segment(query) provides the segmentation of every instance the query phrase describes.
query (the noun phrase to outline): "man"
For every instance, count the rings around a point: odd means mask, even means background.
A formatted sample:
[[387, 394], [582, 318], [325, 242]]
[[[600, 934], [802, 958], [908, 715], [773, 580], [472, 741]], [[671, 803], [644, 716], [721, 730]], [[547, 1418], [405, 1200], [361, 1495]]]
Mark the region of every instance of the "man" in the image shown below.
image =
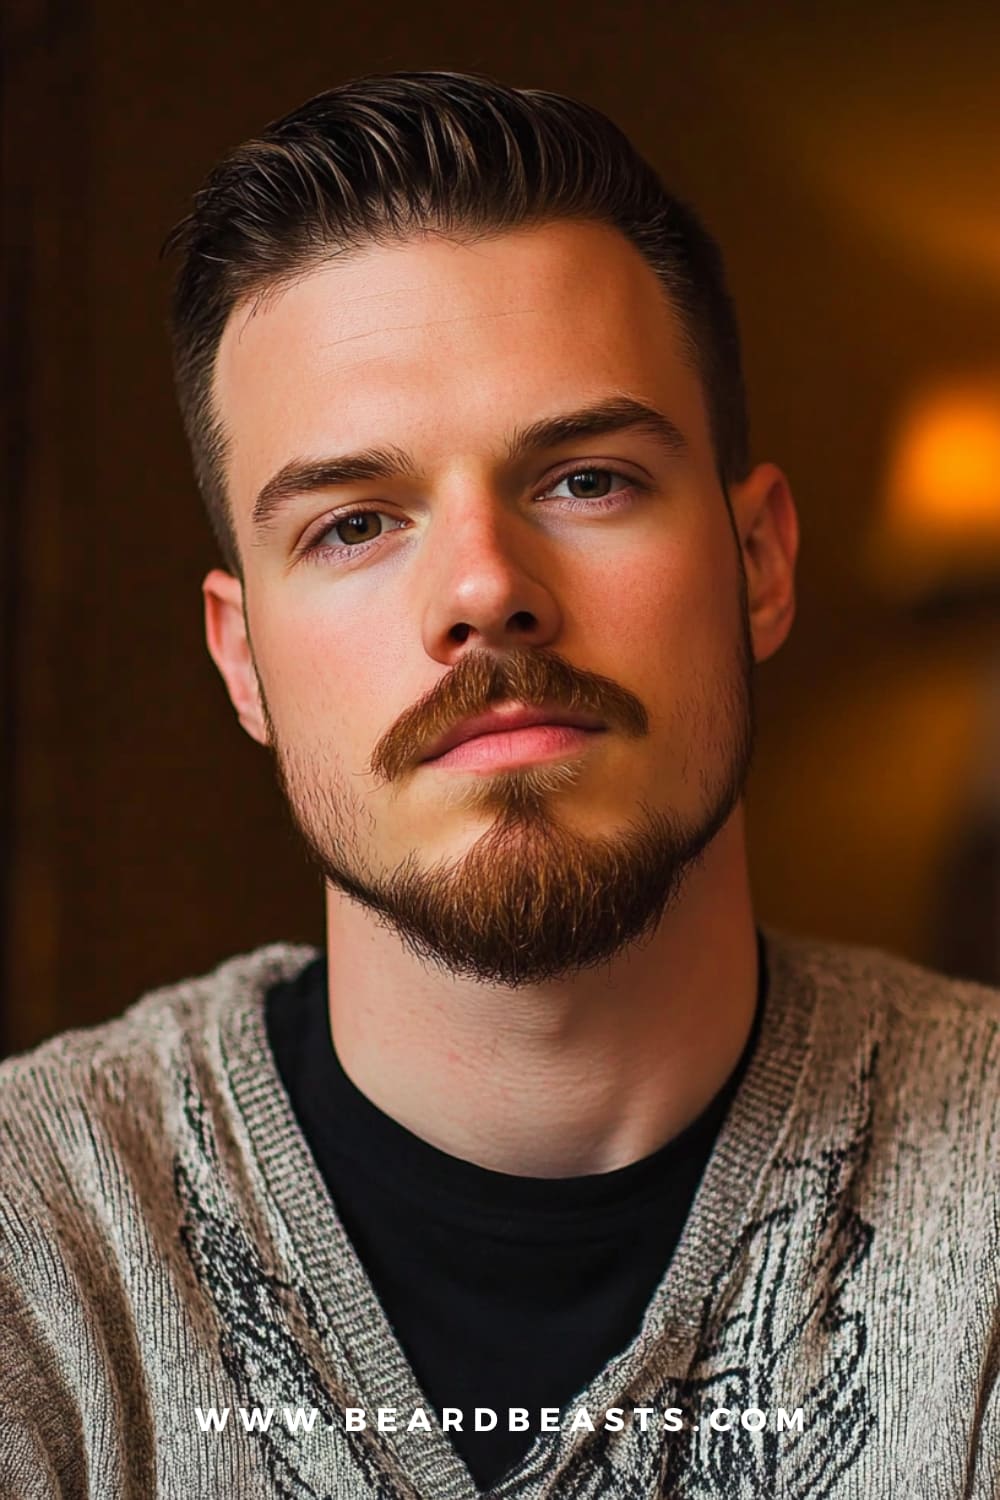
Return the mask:
[[797, 518], [784, 474], [749, 460], [736, 328], [714, 243], [609, 122], [581, 103], [444, 72], [361, 79], [311, 101], [217, 167], [173, 241], [183, 254], [173, 311], [178, 389], [198, 476], [227, 564], [204, 579], [207, 642], [245, 731], [272, 750], [288, 803], [326, 882], [326, 952], [273, 944], [143, 1000], [115, 1023], [58, 1039], [2, 1071], [4, 1496], [542, 1497], [988, 1497], [1000, 1484], [997, 1156], [998, 996], [878, 954], [758, 932], [749, 891], [742, 802], [752, 743], [751, 671], [784, 641], [793, 619]]

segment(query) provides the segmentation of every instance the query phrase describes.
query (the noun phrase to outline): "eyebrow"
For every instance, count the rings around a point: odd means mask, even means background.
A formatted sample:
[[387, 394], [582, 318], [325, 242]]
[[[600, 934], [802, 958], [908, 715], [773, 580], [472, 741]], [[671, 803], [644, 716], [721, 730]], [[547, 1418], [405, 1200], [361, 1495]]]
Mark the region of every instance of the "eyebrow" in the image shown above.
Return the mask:
[[[617, 397], [572, 411], [543, 418], [514, 430], [507, 440], [506, 460], [512, 462], [534, 452], [619, 431], [642, 431], [654, 437], [674, 456], [683, 456], [689, 449], [681, 430], [666, 416], [653, 407], [629, 397]], [[396, 446], [368, 448], [354, 453], [314, 460], [294, 459], [285, 464], [261, 489], [253, 506], [252, 523], [255, 533], [266, 532], [286, 503], [302, 495], [354, 483], [417, 477], [417, 468], [411, 456]]]
[[402, 477], [414, 478], [416, 471], [411, 459], [403, 450], [391, 447], [374, 447], [356, 453], [316, 460], [295, 459], [288, 462], [263, 486], [256, 499], [252, 514], [254, 532], [264, 532], [272, 525], [278, 513], [287, 502], [298, 496], [347, 484]]

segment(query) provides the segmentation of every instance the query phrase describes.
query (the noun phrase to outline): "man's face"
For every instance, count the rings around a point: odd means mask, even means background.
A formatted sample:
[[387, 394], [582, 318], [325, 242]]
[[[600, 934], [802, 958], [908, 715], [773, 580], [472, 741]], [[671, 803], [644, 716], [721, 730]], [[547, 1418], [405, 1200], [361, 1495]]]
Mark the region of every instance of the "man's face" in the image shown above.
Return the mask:
[[[220, 345], [214, 393], [229, 445], [227, 478], [244, 575], [244, 603], [261, 701], [261, 724], [243, 723], [273, 746], [289, 806], [331, 885], [372, 908], [418, 953], [451, 972], [510, 987], [565, 975], [607, 959], [651, 930], [740, 796], [751, 752], [750, 644], [739, 552], [716, 471], [703, 392], [660, 284], [638, 253], [615, 231], [593, 224], [552, 224], [466, 245], [432, 237], [353, 254], [233, 312]], [[521, 730], [428, 761], [433, 741], [465, 717], [517, 703], [581, 712], [603, 729]]]

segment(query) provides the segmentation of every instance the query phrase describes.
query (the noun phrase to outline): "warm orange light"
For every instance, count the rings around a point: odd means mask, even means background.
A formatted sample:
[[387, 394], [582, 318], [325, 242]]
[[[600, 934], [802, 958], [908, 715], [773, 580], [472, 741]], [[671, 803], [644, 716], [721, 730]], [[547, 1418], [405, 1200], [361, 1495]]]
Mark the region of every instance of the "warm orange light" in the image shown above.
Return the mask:
[[884, 507], [875, 544], [875, 563], [883, 583], [898, 591], [917, 593], [1000, 580], [1000, 378], [956, 384], [929, 394], [913, 404], [901, 423], [890, 460]]

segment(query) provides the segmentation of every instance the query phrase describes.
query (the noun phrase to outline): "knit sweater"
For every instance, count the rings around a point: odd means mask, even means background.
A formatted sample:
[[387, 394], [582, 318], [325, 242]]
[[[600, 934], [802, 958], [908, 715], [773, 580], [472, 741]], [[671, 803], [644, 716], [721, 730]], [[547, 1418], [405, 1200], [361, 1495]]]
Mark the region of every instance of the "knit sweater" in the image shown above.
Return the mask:
[[[497, 1500], [743, 1500], [985, 1499], [1000, 1495], [1000, 1087], [1000, 993], [943, 978], [877, 952], [767, 935], [770, 987], [758, 1046], [715, 1145], [678, 1246], [633, 1338], [562, 1411], [484, 1413], [479, 1420], [528, 1421], [538, 1433], [522, 1463], [489, 1492]], [[267, 1045], [262, 1007], [268, 986], [297, 972], [313, 950], [278, 944], [229, 960], [212, 973], [147, 995], [115, 1022], [64, 1035], [0, 1067], [0, 1495], [5, 1500], [152, 1500], [472, 1500], [477, 1491], [443, 1424], [476, 1421], [475, 1411], [434, 1410], [420, 1389], [299, 1131]]]

